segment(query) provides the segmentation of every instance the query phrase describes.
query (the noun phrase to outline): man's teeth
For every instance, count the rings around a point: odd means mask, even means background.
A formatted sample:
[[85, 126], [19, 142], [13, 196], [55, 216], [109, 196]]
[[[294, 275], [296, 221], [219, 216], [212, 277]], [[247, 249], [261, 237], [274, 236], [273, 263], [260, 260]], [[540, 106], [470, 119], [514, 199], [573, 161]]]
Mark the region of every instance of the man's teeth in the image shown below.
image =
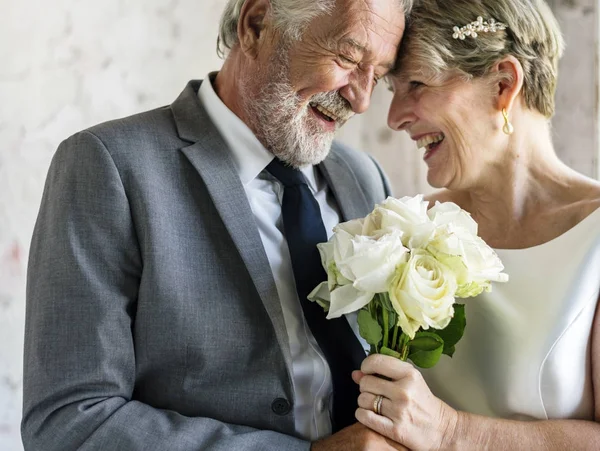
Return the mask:
[[432, 144], [440, 142], [444, 139], [444, 135], [440, 133], [441, 134], [433, 135], [429, 135], [418, 140], [417, 141], [417, 147], [418, 149], [427, 147], [428, 146]]
[[322, 105], [315, 104], [311, 105], [324, 115], [333, 121], [337, 121], [338, 119], [335, 114], [334, 114], [321, 106]]

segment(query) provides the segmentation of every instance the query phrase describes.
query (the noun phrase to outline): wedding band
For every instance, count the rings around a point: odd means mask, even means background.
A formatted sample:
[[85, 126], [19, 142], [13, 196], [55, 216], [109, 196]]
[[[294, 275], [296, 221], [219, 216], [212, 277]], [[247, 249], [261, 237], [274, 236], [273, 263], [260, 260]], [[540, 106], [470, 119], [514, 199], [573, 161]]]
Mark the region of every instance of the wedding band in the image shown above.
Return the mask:
[[381, 395], [377, 395], [375, 398], [373, 405], [373, 409], [374, 411], [377, 415], [381, 415], [381, 407], [383, 399], [383, 396]]

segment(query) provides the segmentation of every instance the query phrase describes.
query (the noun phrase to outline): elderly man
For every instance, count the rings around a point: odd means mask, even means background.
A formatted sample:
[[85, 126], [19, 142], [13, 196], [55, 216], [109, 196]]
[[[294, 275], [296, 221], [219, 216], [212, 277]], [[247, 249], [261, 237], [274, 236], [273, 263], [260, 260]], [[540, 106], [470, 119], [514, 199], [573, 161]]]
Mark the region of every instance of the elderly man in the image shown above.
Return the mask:
[[401, 38], [408, 0], [229, 0], [223, 17], [219, 39], [221, 52], [228, 54], [221, 71], [200, 82], [191, 81], [173, 105], [90, 128], [64, 141], [53, 158], [32, 243], [28, 277], [25, 357], [23, 440], [26, 450], [222, 450], [395, 449], [383, 438], [353, 421], [358, 391], [349, 374], [360, 365], [364, 352], [357, 339], [355, 317], [325, 322], [323, 312], [305, 299], [308, 291], [324, 278], [315, 246], [338, 221], [363, 216], [390, 192], [377, 165], [369, 157], [332, 142], [335, 131], [354, 114], [366, 111], [374, 84], [392, 67]]

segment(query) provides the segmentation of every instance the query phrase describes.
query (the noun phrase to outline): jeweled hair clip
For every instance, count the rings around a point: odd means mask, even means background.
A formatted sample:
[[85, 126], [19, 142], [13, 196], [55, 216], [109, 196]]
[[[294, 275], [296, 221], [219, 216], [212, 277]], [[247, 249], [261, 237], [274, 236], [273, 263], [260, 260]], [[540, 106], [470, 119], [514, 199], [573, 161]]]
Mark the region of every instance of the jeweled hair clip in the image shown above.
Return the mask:
[[477, 39], [478, 33], [486, 32], [484, 33], [492, 32], [496, 32], [500, 30], [504, 30], [508, 27], [500, 22], [496, 22], [496, 20], [492, 18], [485, 22], [480, 15], [476, 20], [462, 27], [454, 26], [453, 29], [453, 38], [464, 40], [468, 36]]

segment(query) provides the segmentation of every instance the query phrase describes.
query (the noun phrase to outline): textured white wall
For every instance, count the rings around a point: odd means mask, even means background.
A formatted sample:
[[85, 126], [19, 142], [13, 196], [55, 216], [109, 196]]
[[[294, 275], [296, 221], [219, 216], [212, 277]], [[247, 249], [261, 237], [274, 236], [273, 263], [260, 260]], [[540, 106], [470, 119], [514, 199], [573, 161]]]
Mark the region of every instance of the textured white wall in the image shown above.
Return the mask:
[[188, 80], [219, 68], [220, 62], [214, 51], [218, 19], [224, 2], [219, 0], [105, 0], [101, 2], [65, 0], [0, 0], [0, 327], [0, 451], [20, 450], [19, 425], [21, 412], [22, 360], [26, 260], [32, 231], [50, 159], [60, 141], [76, 131], [102, 121], [170, 103], [177, 96]]
[[[22, 356], [26, 261], [32, 231], [49, 162], [59, 142], [74, 132], [99, 122], [171, 103], [190, 78], [200, 78], [221, 65], [214, 52], [218, 20], [224, 0], [104, 0], [100, 2], [65, 0], [44, 1], [40, 0], [0, 0], [0, 418], [0, 450], [20, 450], [19, 425], [21, 412]], [[555, 122], [557, 149], [563, 158], [584, 173], [595, 174], [597, 150], [595, 20], [596, 0], [565, 0], [554, 2], [564, 27], [570, 47], [563, 63], [563, 76], [558, 97], [560, 111]], [[385, 89], [378, 89], [374, 96], [371, 110], [342, 129], [341, 138], [352, 146], [367, 150], [375, 154], [391, 177], [397, 195], [428, 191], [421, 155], [403, 134], [391, 132], [384, 124], [390, 95]]]
[[597, 178], [599, 174], [598, 170], [599, 142], [599, 118], [598, 114], [599, 90], [598, 80], [599, 76], [598, 19], [600, 2], [596, 0], [550, 0], [548, 2], [557, 16], [567, 43], [566, 52], [560, 63], [559, 80], [557, 95], [557, 112], [553, 121], [555, 147], [558, 154], [565, 163], [586, 175]]

